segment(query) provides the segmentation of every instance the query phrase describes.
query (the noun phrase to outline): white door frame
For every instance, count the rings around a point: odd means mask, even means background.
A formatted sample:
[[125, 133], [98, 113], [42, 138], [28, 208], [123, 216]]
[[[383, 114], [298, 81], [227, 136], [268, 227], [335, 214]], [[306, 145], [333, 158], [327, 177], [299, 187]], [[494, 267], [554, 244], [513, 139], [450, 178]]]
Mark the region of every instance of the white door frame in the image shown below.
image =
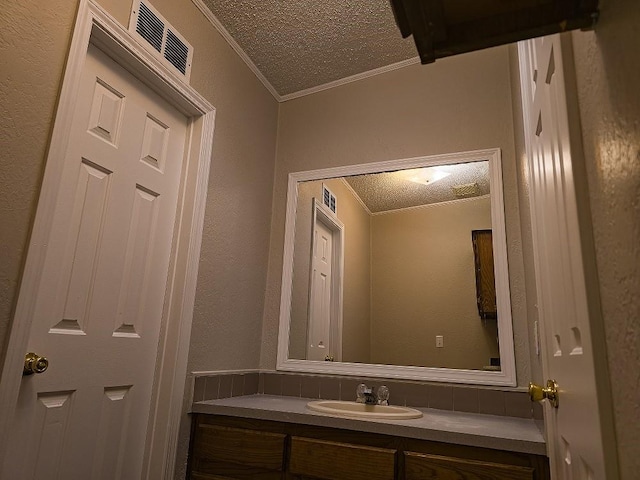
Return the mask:
[[[332, 268], [330, 314], [329, 343], [329, 354], [333, 354], [333, 361], [342, 362], [342, 340], [343, 318], [343, 288], [344, 254], [344, 225], [328, 207], [314, 198], [313, 202], [312, 225], [312, 241], [310, 265], [313, 265], [313, 253], [315, 249], [315, 233], [316, 224], [319, 220], [332, 231]], [[312, 312], [311, 304], [312, 290], [310, 287], [308, 315], [308, 325], [310, 325]], [[313, 280], [313, 272], [311, 267], [309, 286]], [[307, 350], [311, 342], [307, 336]]]
[[[155, 373], [154, 388], [149, 416], [143, 477], [173, 479], [186, 376], [186, 371], [205, 209], [215, 118], [215, 107], [154, 56], [109, 14], [91, 0], [80, 0], [79, 8], [61, 90], [44, 176], [4, 364], [0, 379], [0, 432], [6, 431], [16, 406], [22, 375], [22, 369], [32, 322], [33, 298], [38, 289], [54, 208], [58, 194], [58, 185], [70, 133], [77, 92], [89, 45], [94, 44], [107, 53], [119, 64], [139, 78], [153, 90], [186, 116], [188, 120], [187, 143], [177, 210], [161, 332]], [[0, 460], [4, 455], [7, 436], [0, 435]]]

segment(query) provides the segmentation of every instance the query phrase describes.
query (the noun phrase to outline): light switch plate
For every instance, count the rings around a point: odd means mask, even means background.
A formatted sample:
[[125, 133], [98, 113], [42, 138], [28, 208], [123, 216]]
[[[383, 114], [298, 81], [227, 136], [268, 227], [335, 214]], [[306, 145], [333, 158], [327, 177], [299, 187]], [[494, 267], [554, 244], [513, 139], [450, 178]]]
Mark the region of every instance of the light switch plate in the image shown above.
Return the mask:
[[436, 338], [436, 347], [438, 348], [442, 348], [444, 347], [444, 343], [443, 336], [441, 335], [437, 335]]

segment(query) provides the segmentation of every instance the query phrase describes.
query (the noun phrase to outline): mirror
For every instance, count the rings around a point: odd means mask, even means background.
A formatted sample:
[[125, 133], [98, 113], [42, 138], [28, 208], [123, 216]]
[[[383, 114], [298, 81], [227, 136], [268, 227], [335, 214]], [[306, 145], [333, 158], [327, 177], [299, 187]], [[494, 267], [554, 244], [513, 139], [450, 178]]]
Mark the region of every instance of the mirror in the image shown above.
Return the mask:
[[515, 377], [499, 149], [495, 149], [289, 174], [289, 181], [278, 359], [278, 370], [347, 374], [499, 385], [515, 385]]

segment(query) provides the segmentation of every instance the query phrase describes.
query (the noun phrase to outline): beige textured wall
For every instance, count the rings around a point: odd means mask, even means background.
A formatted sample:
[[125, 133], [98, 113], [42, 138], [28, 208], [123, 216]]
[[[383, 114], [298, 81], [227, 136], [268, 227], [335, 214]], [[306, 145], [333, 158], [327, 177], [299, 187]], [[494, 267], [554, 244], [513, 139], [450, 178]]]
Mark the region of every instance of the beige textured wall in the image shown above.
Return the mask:
[[0, 335], [0, 369], [3, 363], [10, 322], [12, 317], [33, 216], [35, 211], [48, 142], [65, 60], [70, 40], [70, 33], [76, 10], [76, 3], [64, 0], [54, 0], [45, 4], [35, 1], [3, 2], [0, 12], [0, 58], [3, 73], [0, 77], [0, 204]]
[[370, 356], [371, 293], [370, 238], [371, 220], [369, 215], [342, 181], [334, 181], [327, 184], [338, 199], [338, 216], [345, 219], [344, 285], [343, 324], [343, 341], [342, 360], [346, 362], [369, 362]]
[[640, 57], [637, 50], [640, 40], [640, 3], [635, 0], [610, 0], [601, 4], [601, 16], [594, 32], [575, 32], [573, 39], [579, 102], [594, 235], [603, 315], [605, 324], [610, 380], [613, 394], [615, 422], [622, 480], [637, 479], [640, 468], [638, 449], [640, 443], [640, 196], [640, 96], [637, 89], [640, 84]]
[[[496, 323], [495, 319], [484, 322], [479, 317], [476, 303], [475, 270], [471, 230], [491, 229], [491, 210], [489, 197], [485, 197], [403, 210], [372, 216], [372, 326], [372, 363], [453, 368], [478, 369], [490, 364], [490, 357], [499, 357]], [[435, 348], [435, 335], [444, 335], [444, 348]]]
[[526, 316], [526, 303], [514, 139], [508, 47], [501, 47], [444, 59], [427, 66], [415, 65], [283, 103], [280, 110], [269, 267], [263, 324], [261, 368], [274, 368], [277, 341], [287, 178], [289, 172], [434, 154], [497, 147], [502, 149], [507, 236], [518, 384], [526, 385], [530, 378], [529, 338]]
[[[370, 220], [368, 214], [341, 179], [332, 179], [324, 182], [337, 198], [337, 216], [344, 225], [345, 244], [344, 261], [343, 306], [343, 361], [353, 361], [368, 362], [370, 353]], [[289, 358], [302, 359], [306, 358], [306, 348], [309, 289], [310, 247], [311, 243], [313, 198], [322, 199], [322, 181], [302, 182], [298, 188], [298, 203], [296, 217], [291, 315], [292, 320], [290, 328]]]
[[[191, 84], [216, 107], [216, 125], [188, 370], [212, 370], [230, 368], [257, 368], [259, 363], [261, 329], [271, 218], [267, 205], [271, 205], [278, 108], [276, 101], [226, 42], [189, 0], [153, 0], [152, 4], [178, 29], [194, 47]], [[3, 250], [0, 265], [0, 340], [6, 340], [36, 203], [66, 55], [68, 50], [77, 2], [55, 0], [44, 2], [22, 0], [3, 3], [0, 14], [0, 51], [3, 73], [0, 79], [0, 120], [2, 149], [0, 167], [0, 244]], [[123, 25], [127, 26], [131, 0], [101, 0], [101, 4]], [[182, 435], [178, 470], [183, 469], [188, 437], [188, 424]]]

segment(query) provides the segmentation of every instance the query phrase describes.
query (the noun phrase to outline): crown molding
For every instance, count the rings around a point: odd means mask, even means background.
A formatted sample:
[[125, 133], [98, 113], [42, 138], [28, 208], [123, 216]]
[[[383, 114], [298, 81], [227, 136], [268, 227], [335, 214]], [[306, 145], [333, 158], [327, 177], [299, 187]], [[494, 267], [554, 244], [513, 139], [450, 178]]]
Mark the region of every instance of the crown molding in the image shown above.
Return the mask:
[[278, 102], [282, 102], [282, 98], [277, 92], [271, 83], [266, 78], [242, 48], [217, 18], [209, 9], [203, 1], [204, 0], [192, 0], [192, 2], [228, 43], [239, 56]]
[[420, 58], [417, 56], [412, 58], [364, 72], [313, 87], [289, 94], [281, 96], [281, 102], [283, 102], [316, 93], [336, 87], [371, 77], [416, 64], [420, 63]]
[[372, 213], [368, 207], [364, 202], [362, 199], [349, 183], [347, 181], [344, 176], [339, 178], [341, 180], [344, 185], [351, 193], [369, 216], [373, 215], [372, 214]]
[[381, 211], [372, 213], [372, 216], [379, 216], [407, 211], [423, 209], [427, 209], [435, 207], [447, 206], [456, 203], [466, 203], [471, 201], [475, 201], [481, 199], [491, 199], [490, 194], [486, 194], [473, 197], [461, 198], [439, 202], [432, 203], [399, 208]]
[[419, 55], [412, 58], [340, 79], [306, 89], [284, 95], [280, 95], [242, 48], [228, 31], [206, 5], [203, 0], [191, 0], [194, 5], [198, 8], [205, 17], [228, 43], [272, 95], [276, 101], [280, 103], [316, 93], [350, 83], [374, 76], [416, 64], [420, 63]]

